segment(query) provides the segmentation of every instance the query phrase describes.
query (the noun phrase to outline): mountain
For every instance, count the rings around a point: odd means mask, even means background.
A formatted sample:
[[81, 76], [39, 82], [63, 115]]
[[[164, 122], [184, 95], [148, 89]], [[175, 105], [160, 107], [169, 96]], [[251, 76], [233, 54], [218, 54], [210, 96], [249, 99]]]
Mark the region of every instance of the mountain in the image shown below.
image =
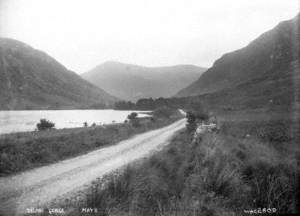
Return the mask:
[[299, 31], [300, 27], [298, 14], [294, 19], [279, 23], [275, 28], [263, 34], [245, 47], [236, 51], [226, 54], [216, 61], [213, 66], [206, 71], [200, 78], [189, 86], [178, 92], [177, 97], [193, 96], [216, 92], [221, 92], [217, 95], [225, 94], [226, 91], [237, 96], [244, 94], [245, 98], [249, 94], [257, 92], [259, 96], [265, 95], [272, 99], [271, 95], [282, 95], [281, 100], [292, 97], [286, 93], [290, 90], [298, 94], [299, 90], [299, 51], [300, 37]]
[[54, 59], [43, 52], [35, 49], [21, 42], [12, 39], [4, 38], [0, 38], [0, 110], [28, 109], [51, 109], [74, 108], [86, 108], [93, 105], [110, 104], [118, 100], [101, 89], [92, 85], [73, 72], [70, 71]]
[[83, 74], [82, 77], [97, 86], [99, 86], [109, 93], [125, 100], [135, 101], [141, 98], [147, 98], [151, 97], [155, 98], [162, 97], [168, 97], [172, 96], [181, 89], [187, 86], [197, 79], [206, 69], [204, 68], [191, 65], [181, 65], [166, 67], [146, 67], [109, 61], [111, 62], [106, 62]]

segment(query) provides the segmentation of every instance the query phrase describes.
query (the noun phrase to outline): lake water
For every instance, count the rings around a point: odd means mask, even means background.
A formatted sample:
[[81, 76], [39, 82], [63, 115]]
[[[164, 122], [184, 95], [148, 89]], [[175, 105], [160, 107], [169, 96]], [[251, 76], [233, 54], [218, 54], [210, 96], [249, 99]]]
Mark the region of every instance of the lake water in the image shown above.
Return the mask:
[[[84, 122], [86, 122], [90, 125], [96, 123], [97, 125], [102, 124], [120, 123], [126, 121], [127, 116], [134, 111], [125, 111], [109, 110], [33, 110], [27, 110], [25, 111], [0, 111], [0, 134], [16, 132], [34, 131], [38, 122], [43, 118], [49, 120], [55, 124], [55, 128], [59, 129], [64, 128], [68, 128], [83, 127]], [[139, 113], [138, 116], [139, 117], [147, 116], [147, 114], [136, 111], [135, 112]]]

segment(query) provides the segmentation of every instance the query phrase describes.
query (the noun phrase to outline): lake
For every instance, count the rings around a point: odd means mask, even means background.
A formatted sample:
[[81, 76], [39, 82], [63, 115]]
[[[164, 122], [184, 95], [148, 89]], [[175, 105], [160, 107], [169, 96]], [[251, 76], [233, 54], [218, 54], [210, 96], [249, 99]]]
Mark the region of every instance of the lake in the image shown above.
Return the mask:
[[83, 127], [84, 122], [86, 122], [90, 125], [96, 123], [97, 125], [102, 124], [120, 123], [124, 122], [129, 114], [133, 112], [137, 112], [139, 117], [148, 116], [144, 112], [139, 114], [140, 111], [129, 111], [107, 110], [29, 110], [23, 111], [0, 111], [0, 134], [16, 132], [34, 131], [38, 122], [43, 118], [55, 123], [55, 129], [68, 128]]

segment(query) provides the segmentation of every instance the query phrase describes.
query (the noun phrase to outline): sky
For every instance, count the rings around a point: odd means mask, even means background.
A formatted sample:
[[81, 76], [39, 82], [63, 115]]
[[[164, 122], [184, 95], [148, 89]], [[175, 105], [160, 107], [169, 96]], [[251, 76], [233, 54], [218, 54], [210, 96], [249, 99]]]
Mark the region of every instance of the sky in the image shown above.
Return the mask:
[[147, 66], [162, 66], [184, 64], [192, 64], [210, 68], [214, 61], [226, 53], [243, 47], [264, 32], [271, 29], [281, 21], [293, 18], [299, 11], [300, 0], [0, 0], [0, 37], [7, 37], [16, 39], [26, 43], [37, 49], [44, 51], [70, 69], [78, 73], [85, 72], [106, 61], [116, 61]]

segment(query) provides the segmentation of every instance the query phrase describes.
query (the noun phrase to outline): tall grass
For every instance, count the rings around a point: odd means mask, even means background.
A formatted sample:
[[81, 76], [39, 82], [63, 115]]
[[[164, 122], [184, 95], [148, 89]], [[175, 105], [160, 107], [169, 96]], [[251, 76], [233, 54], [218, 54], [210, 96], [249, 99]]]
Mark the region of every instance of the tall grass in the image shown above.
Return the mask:
[[[96, 207], [102, 210], [103, 215], [210, 215], [242, 215], [244, 210], [262, 208], [276, 208], [277, 212], [284, 213], [297, 213], [297, 196], [299, 169], [299, 159], [296, 152], [289, 154], [282, 153], [274, 143], [284, 144], [288, 142], [292, 146], [296, 146], [293, 138], [286, 139], [266, 140], [258, 134], [245, 137], [253, 128], [257, 127], [263, 129], [266, 124], [261, 122], [247, 122], [237, 127], [229, 123], [222, 126], [220, 133], [210, 133], [205, 135], [197, 141], [192, 141], [192, 135], [185, 131], [180, 132], [166, 149], [143, 162], [131, 165], [118, 175], [111, 177], [105, 187], [95, 184], [92, 191], [87, 195], [85, 205]], [[238, 134], [242, 132], [242, 137]]]

